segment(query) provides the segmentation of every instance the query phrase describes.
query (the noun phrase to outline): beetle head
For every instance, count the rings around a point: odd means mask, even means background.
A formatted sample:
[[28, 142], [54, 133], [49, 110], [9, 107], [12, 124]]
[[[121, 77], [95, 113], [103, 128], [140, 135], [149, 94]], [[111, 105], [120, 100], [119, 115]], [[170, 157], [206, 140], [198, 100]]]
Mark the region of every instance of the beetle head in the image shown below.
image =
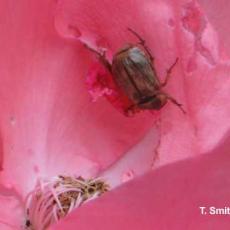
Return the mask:
[[167, 99], [168, 99], [166, 95], [164, 94], [157, 94], [153, 99], [151, 103], [153, 109], [159, 110], [160, 109], [167, 103]]
[[138, 104], [138, 107], [142, 109], [149, 109], [160, 110], [167, 102], [167, 95], [164, 94], [164, 93], [160, 93], [148, 98], [145, 98], [142, 102]]

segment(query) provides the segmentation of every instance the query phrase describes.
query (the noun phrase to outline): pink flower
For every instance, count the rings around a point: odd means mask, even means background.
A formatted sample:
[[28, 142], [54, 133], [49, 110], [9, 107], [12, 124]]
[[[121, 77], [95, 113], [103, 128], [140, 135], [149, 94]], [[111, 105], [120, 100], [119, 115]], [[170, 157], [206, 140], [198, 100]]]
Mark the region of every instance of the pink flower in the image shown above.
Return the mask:
[[[137, 176], [142, 176], [79, 208], [63, 220], [55, 229], [137, 229], [167, 228], [180, 229], [177, 218], [181, 218], [184, 230], [191, 226], [191, 219], [199, 220], [193, 229], [202, 229], [202, 223], [209, 222], [210, 218], [203, 219], [199, 212], [199, 206], [208, 206], [214, 200], [214, 205], [227, 205], [228, 189], [228, 141], [222, 143], [229, 133], [230, 116], [229, 99], [229, 50], [224, 47], [229, 41], [221, 20], [207, 17], [204, 12], [213, 15], [213, 9], [224, 13], [225, 2], [206, 6], [206, 1], [202, 1], [205, 12], [199, 5], [196, 1], [181, 0], [175, 1], [150, 0], [142, 1], [83, 1], [65, 0], [53, 1], [49, 0], [12, 2], [1, 0], [0, 5], [2, 21], [0, 28], [1, 34], [0, 100], [2, 111], [0, 115], [1, 150], [0, 155], [0, 230], [20, 229], [26, 218], [26, 208], [25, 199], [41, 178], [50, 181], [58, 175], [74, 175], [86, 177], [102, 176], [112, 188]], [[185, 106], [188, 115], [182, 114], [175, 106], [169, 103], [156, 115], [149, 112], [138, 113], [134, 118], [127, 118], [117, 111], [108, 101], [101, 96], [96, 102], [92, 102], [85, 84], [87, 73], [95, 60], [94, 55], [83, 47], [82, 42], [98, 48], [107, 48], [109, 57], [126, 43], [136, 41], [134, 37], [125, 29], [130, 26], [143, 36], [154, 55], [156, 69], [160, 79], [164, 78], [167, 69], [179, 56], [179, 63], [175, 68], [166, 90]], [[177, 161], [209, 152], [214, 153], [202, 156], [179, 163]], [[184, 212], [178, 216], [178, 212], [186, 208], [190, 209], [189, 213]], [[154, 168], [168, 164], [172, 164], [150, 172]], [[219, 224], [217, 218], [212, 218], [214, 224]], [[118, 221], [123, 216], [126, 221]], [[169, 207], [169, 213], [165, 212]]]

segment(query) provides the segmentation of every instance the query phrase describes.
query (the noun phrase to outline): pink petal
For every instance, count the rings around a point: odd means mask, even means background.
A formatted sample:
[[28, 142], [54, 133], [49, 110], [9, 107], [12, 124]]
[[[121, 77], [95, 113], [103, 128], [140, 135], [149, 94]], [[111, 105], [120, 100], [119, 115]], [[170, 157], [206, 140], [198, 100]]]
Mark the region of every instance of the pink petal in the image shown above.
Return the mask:
[[139, 143], [135, 145], [119, 160], [101, 174], [99, 175], [103, 178], [113, 187], [115, 187], [121, 184], [147, 172], [155, 168], [161, 156], [159, 154], [160, 139], [159, 135], [159, 128], [157, 124], [156, 128], [152, 128], [142, 139]]
[[229, 57], [230, 53], [230, 40], [228, 35], [230, 31], [229, 25], [230, 21], [229, 12], [230, 2], [227, 0], [198, 0], [198, 1], [201, 5], [207, 14], [208, 17], [215, 29], [217, 31], [221, 41], [222, 41], [224, 47], [224, 51], [228, 54]]
[[64, 229], [68, 230], [77, 229], [81, 230], [118, 229], [130, 229], [134, 230], [143, 229], [147, 230], [158, 229], [195, 229], [199, 230], [210, 229], [229, 229], [230, 225], [229, 220], [229, 215], [201, 215], [199, 206], [222, 208], [227, 207], [229, 202], [230, 182], [229, 178], [230, 174], [230, 162], [229, 148], [230, 138], [229, 134], [224, 143], [211, 153], [192, 160], [187, 160], [169, 165], [152, 172], [123, 185], [100, 198], [89, 203], [75, 211], [51, 229], [59, 230]]
[[5, 230], [20, 230], [22, 225], [23, 225], [25, 220], [24, 215], [24, 211], [22, 207], [22, 203], [16, 198], [19, 198], [15, 196], [16, 194], [11, 191], [10, 188], [3, 190], [0, 186], [0, 193], [1, 191], [0, 200], [1, 207], [0, 210], [0, 229]]
[[142, 114], [131, 120], [126, 118], [113, 109], [109, 103], [102, 100], [96, 103], [91, 102], [85, 83], [85, 77], [89, 67], [89, 55], [81, 45], [69, 42], [59, 37], [54, 28], [53, 17], [56, 5], [55, 1], [34, 1], [30, 2], [23, 0], [18, 4], [14, 4], [8, 1], [0, 1], [1, 16], [5, 23], [1, 25], [1, 41], [0, 68], [1, 82], [0, 89], [1, 95], [0, 99], [1, 107], [5, 110], [0, 114], [4, 156], [3, 169], [0, 176], [1, 183], [8, 183], [17, 188], [18, 192], [24, 195], [32, 189], [38, 176], [47, 177], [63, 173], [73, 173], [85, 176], [94, 175], [113, 162], [124, 153], [145, 134], [154, 121], [151, 114]]

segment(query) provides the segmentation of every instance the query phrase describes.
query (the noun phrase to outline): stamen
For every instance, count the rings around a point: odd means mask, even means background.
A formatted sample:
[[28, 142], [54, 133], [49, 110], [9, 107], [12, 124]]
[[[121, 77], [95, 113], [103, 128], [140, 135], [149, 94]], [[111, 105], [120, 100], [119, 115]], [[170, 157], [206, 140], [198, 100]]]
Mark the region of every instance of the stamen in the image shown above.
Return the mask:
[[46, 230], [51, 224], [55, 223], [72, 211], [82, 205], [82, 204], [98, 197], [109, 189], [109, 185], [105, 183], [102, 179], [85, 179], [81, 177], [60, 176], [53, 178], [49, 181], [38, 181], [36, 185], [34, 190], [27, 195], [26, 200], [26, 216], [25, 229], [30, 230]]

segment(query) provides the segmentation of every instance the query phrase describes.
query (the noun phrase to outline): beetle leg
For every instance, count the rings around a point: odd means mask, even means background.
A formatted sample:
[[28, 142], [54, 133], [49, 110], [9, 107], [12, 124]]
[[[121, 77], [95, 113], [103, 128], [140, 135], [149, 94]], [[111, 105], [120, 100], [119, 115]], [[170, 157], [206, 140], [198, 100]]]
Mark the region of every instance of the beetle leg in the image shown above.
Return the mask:
[[183, 105], [177, 102], [176, 99], [175, 99], [167, 94], [164, 95], [166, 95], [168, 100], [169, 100], [174, 104], [179, 107], [181, 111], [185, 114], [186, 114], [186, 112], [183, 108]]
[[175, 61], [167, 71], [167, 74], [165, 79], [163, 83], [161, 83], [160, 87], [162, 87], [166, 86], [171, 75], [172, 69], [174, 68], [178, 61], [178, 59], [177, 57]]
[[142, 45], [149, 57], [151, 62], [155, 61], [154, 60], [154, 58], [151, 53], [145, 42], [145, 40], [136, 32], [135, 31], [128, 27], [127, 29], [132, 33], [139, 39], [139, 43], [138, 44]]
[[90, 47], [86, 44], [83, 45], [92, 52], [96, 54], [99, 58], [103, 65], [108, 69], [111, 74], [112, 72], [112, 67], [108, 60], [106, 58], [106, 53], [105, 49], [102, 53], [98, 51], [97, 50]]

